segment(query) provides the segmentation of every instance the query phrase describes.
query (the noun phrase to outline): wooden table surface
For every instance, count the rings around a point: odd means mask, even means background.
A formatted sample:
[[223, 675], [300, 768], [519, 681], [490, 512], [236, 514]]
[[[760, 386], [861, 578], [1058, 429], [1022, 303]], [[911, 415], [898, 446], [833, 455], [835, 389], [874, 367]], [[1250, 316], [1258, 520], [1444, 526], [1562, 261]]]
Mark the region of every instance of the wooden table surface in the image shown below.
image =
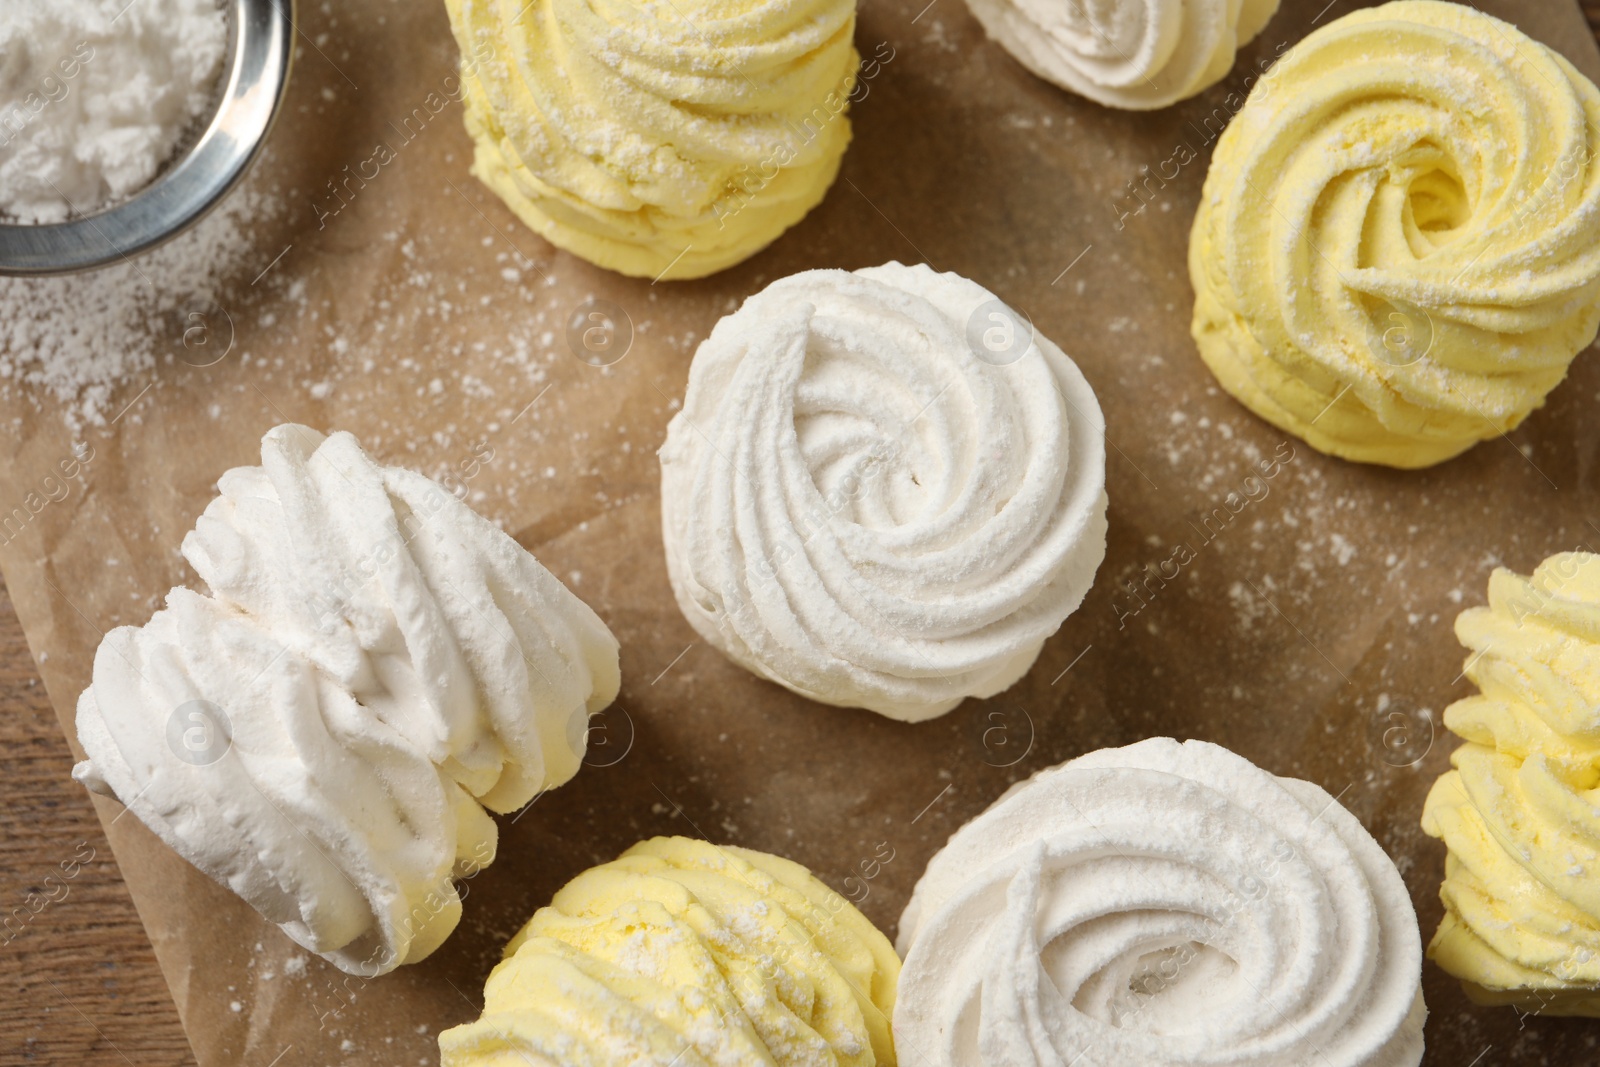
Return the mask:
[[[0, 582], [0, 950], [0, 1067], [25, 1064], [123, 1064], [132, 1067], [172, 1067], [195, 1063], [147, 937], [86, 793], [70, 779], [72, 759], [8, 596]], [[1600, 0], [1581, 3], [1590, 26], [1600, 40]]]
[[0, 917], [0, 1064], [120, 1064], [169, 1067], [194, 1061], [154, 954], [86, 793], [70, 777], [72, 759], [4, 586], [0, 583]]

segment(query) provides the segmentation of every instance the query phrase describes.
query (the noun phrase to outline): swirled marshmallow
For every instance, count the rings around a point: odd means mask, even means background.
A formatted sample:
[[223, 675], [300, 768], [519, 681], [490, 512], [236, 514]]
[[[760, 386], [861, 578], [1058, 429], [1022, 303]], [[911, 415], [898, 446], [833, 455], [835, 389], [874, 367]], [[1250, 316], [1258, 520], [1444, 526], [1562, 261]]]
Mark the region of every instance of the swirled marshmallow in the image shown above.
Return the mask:
[[1573, 357], [1594, 340], [1600, 311], [1600, 91], [1564, 58], [1505, 23], [1462, 4], [1401, 0], [1344, 16], [1301, 40], [1258, 85], [1218, 142], [1192, 232], [1188, 263], [1196, 295], [1192, 331], [1204, 359], [1225, 389], [1261, 417], [1328, 454], [1407, 469], [1432, 465], [1516, 427], [1564, 377]]
[[944, 714], [967, 696], [992, 696], [1016, 682], [1035, 661], [1044, 642], [1081, 601], [1106, 550], [1103, 419], [1092, 390], [1070, 358], [987, 291], [958, 275], [892, 263], [859, 271], [814, 270], [777, 281], [719, 322], [693, 358], [684, 408], [673, 418], [661, 451], [663, 527], [669, 574], [681, 610], [703, 638], [752, 672], [823, 703], [862, 707], [906, 721]]
[[1600, 893], [1594, 874], [1600, 870], [1600, 810], [1593, 791], [1600, 780], [1600, 555], [1574, 551], [1547, 558], [1528, 578], [1497, 568], [1489, 581], [1489, 604], [1460, 614], [1455, 632], [1471, 652], [1464, 673], [1482, 692], [1453, 703], [1444, 714], [1445, 725], [1466, 742], [1451, 755], [1452, 767], [1434, 784], [1423, 809], [1422, 828], [1449, 846], [1443, 885], [1444, 918], [1428, 949], [1429, 956], [1462, 982], [1471, 997], [1483, 1004], [1513, 1004], [1538, 1014], [1600, 1016]]
[[683, 0], [661, 4], [581, 0], [446, 0], [460, 52], [467, 128], [476, 143], [473, 170], [526, 224], [557, 246], [608, 269], [656, 279], [697, 278], [739, 262], [769, 244], [819, 203], [835, 178], [851, 133], [847, 112], [859, 60], [853, 46], [855, 0]]
[[895, 1067], [890, 1025], [899, 961], [888, 941], [849, 903], [797, 864], [762, 852], [682, 838], [654, 838], [575, 878], [514, 937], [486, 983], [482, 1018], [440, 1034], [442, 1067], [609, 1067], [624, 1064], [634, 1067]]
[[893, 1029], [901, 1061], [935, 1067], [979, 1064], [1179, 1067], [1200, 1064], [1235, 1067], [1417, 1067], [1423, 1052], [1420, 937], [1408, 893], [1394, 865], [1355, 818], [1322, 789], [1301, 780], [1276, 777], [1217, 745], [1160, 738], [1089, 754], [1021, 781], [963, 828], [933, 857], [900, 921], [898, 947], [904, 959]]
[[241, 896], [303, 946], [352, 973], [374, 975], [425, 957], [452, 931], [461, 913], [455, 878], [469, 876], [494, 858], [497, 831], [484, 809], [509, 812], [576, 773], [584, 749], [588, 714], [612, 702], [619, 688], [618, 644], [599, 618], [514, 541], [437, 484], [413, 472], [375, 465], [352, 437], [284, 424], [263, 437], [261, 467], [234, 468], [183, 544], [183, 553], [212, 591], [209, 597], [179, 586], [146, 625], [111, 630], [96, 653], [92, 683], [79, 699], [76, 727], [87, 758], [73, 772], [88, 788], [116, 797], [181, 856]]
[[1224, 77], [1232, 69], [1237, 50], [1256, 36], [1276, 11], [1279, 0], [967, 0], [969, 7], [990, 36], [1037, 76], [1108, 107], [1139, 110], [1163, 108], [1199, 93]]

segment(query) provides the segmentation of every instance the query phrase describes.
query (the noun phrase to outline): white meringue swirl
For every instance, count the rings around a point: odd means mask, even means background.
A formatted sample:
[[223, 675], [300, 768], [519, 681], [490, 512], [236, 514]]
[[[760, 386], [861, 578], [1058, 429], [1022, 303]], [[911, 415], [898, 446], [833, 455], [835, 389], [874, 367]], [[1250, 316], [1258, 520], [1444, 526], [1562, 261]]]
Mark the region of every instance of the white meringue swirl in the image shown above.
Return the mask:
[[1089, 587], [1106, 548], [1103, 418], [1093, 393], [1076, 366], [1048, 339], [1018, 335], [997, 355], [967, 340], [976, 331], [1030, 327], [985, 289], [956, 275], [892, 263], [860, 271], [814, 270], [779, 280], [719, 322], [694, 356], [684, 408], [671, 422], [661, 454], [664, 539], [670, 576], [679, 605], [701, 636], [745, 668], [822, 703], [862, 707], [911, 722], [944, 713], [968, 696], [990, 696], [1017, 682]]
[[1124, 1065], [1415, 1067], [1423, 1052], [1420, 938], [1409, 895], [1393, 864], [1355, 818], [1322, 789], [1297, 779], [1278, 778], [1215, 744], [1155, 738], [1124, 748], [1097, 751], [1017, 784], [934, 855], [901, 920], [898, 947], [905, 958], [893, 1024], [901, 1061], [939, 1067], [980, 1063], [1117, 1067]]
[[990, 36], [1037, 76], [1106, 106], [1134, 110], [1159, 109], [1199, 93], [1223, 78], [1233, 67], [1237, 50], [1256, 36], [1278, 9], [1278, 0], [967, 0], [969, 7]]
[[287, 424], [263, 437], [263, 467], [230, 469], [182, 551], [215, 595], [175, 588], [147, 625], [111, 630], [96, 653], [93, 680], [76, 709], [79, 739], [88, 756], [73, 775], [94, 790], [116, 796], [181, 856], [236, 892], [301, 945], [352, 973], [374, 975], [425, 957], [459, 921], [461, 894], [453, 882], [493, 860], [498, 830], [484, 810], [510, 811], [575, 774], [583, 754], [588, 714], [612, 702], [619, 688], [618, 643], [597, 616], [514, 541], [443, 488], [417, 473], [376, 465], [349, 434], [323, 435]]

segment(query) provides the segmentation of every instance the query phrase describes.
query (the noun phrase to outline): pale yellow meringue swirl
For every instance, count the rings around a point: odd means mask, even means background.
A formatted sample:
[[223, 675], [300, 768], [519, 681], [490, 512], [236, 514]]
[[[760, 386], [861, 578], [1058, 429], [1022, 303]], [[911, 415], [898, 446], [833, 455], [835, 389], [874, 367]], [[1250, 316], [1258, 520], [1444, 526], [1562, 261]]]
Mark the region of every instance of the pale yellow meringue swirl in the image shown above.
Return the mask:
[[1334, 456], [1404, 468], [1433, 465], [1517, 426], [1563, 378], [1574, 355], [1593, 342], [1600, 310], [1600, 91], [1563, 58], [1505, 23], [1465, 6], [1428, 0], [1403, 0], [1345, 16], [1302, 40], [1262, 80], [1218, 142], [1192, 233], [1188, 263], [1197, 296], [1192, 329], [1202, 355], [1225, 389], [1267, 421]]
[[654, 838], [575, 878], [514, 937], [486, 984], [482, 1018], [440, 1034], [443, 1067], [722, 1067], [892, 1067], [896, 1063], [890, 1026], [900, 962], [888, 942], [852, 905], [793, 862], [755, 851], [682, 838]]
[[1447, 910], [1427, 953], [1483, 1003], [1516, 1004], [1543, 1014], [1600, 1015], [1600, 745], [1600, 556], [1575, 551], [1550, 557], [1526, 578], [1500, 568], [1489, 582], [1489, 605], [1461, 613], [1456, 634], [1472, 652], [1464, 672], [1482, 691], [1447, 708], [1444, 724], [1467, 742], [1452, 754], [1453, 770], [1440, 777], [1426, 800], [1421, 826], [1449, 846], [1441, 897]]
[[445, 0], [461, 53], [467, 128], [476, 142], [474, 172], [534, 230], [575, 255], [624, 274], [660, 278], [697, 278], [741, 261], [769, 244], [820, 201], [836, 175], [851, 132], [845, 111], [856, 77], [854, 0], [662, 0], [656, 3], [604, 0]]

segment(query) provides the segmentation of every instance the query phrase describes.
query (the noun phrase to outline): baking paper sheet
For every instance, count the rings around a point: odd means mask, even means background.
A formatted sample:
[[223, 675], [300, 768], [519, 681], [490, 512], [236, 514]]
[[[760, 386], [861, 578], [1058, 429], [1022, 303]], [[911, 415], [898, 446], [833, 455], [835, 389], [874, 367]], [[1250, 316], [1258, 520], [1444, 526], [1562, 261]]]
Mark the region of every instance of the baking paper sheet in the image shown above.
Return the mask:
[[[226, 467], [256, 462], [260, 434], [287, 419], [355, 433], [374, 454], [455, 484], [599, 611], [621, 640], [624, 687], [616, 706], [596, 722], [588, 764], [576, 780], [501, 823], [500, 859], [469, 883], [462, 926], [432, 959], [371, 981], [348, 977], [304, 952], [168, 850], [114, 802], [95, 801], [203, 1066], [436, 1063], [436, 1032], [477, 1015], [482, 982], [514, 930], [566, 880], [646, 836], [675, 832], [772, 851], [808, 865], [890, 933], [929, 854], [1017, 778], [1085, 751], [1161, 734], [1218, 741], [1276, 772], [1316, 781], [1354, 810], [1401, 867], [1428, 937], [1437, 923], [1444, 848], [1417, 828], [1423, 795], [1454, 745], [1437, 723], [1443, 706], [1468, 692], [1451, 620], [1483, 597], [1492, 565], [1529, 570], [1550, 552], [1600, 543], [1595, 502], [1600, 365], [1591, 352], [1525, 427], [1430, 472], [1402, 473], [1331, 461], [1255, 419], [1216, 388], [1188, 338], [1187, 235], [1217, 127], [1237, 105], [1244, 77], [1351, 3], [1289, 0], [1221, 86], [1154, 115], [1107, 111], [1034, 79], [984, 36], [959, 0], [872, 0], [861, 10], [857, 47], [878, 64], [852, 114], [856, 138], [822, 207], [763, 254], [710, 280], [655, 285], [604, 273], [542, 243], [467, 174], [470, 150], [453, 90], [454, 47], [441, 4], [349, 0], [334, 7], [305, 2], [291, 98], [252, 183], [279, 204], [216, 302], [174, 319], [168, 358], [119, 389], [101, 426], [69, 431], [57, 404], [12, 385], [0, 408], [8, 427], [0, 500], [29, 512], [0, 548], [0, 565], [66, 733], [103, 630], [146, 620], [170, 585], [191, 579], [176, 550]], [[1108, 417], [1111, 547], [1094, 589], [1016, 688], [918, 727], [809, 703], [736, 668], [699, 641], [673, 605], [661, 556], [656, 449], [683, 393], [690, 354], [720, 316], [772, 280], [803, 268], [869, 266], [896, 258], [968, 275], [1023, 311], [1082, 366]], [[1448, 976], [1427, 965], [1428, 1063], [1583, 1062], [1598, 1025], [1471, 1008]], [[1600, 77], [1593, 38], [1570, 0], [1487, 5]], [[598, 308], [616, 331], [569, 342], [568, 324]], [[72, 478], [60, 470], [78, 447], [94, 457]]]

